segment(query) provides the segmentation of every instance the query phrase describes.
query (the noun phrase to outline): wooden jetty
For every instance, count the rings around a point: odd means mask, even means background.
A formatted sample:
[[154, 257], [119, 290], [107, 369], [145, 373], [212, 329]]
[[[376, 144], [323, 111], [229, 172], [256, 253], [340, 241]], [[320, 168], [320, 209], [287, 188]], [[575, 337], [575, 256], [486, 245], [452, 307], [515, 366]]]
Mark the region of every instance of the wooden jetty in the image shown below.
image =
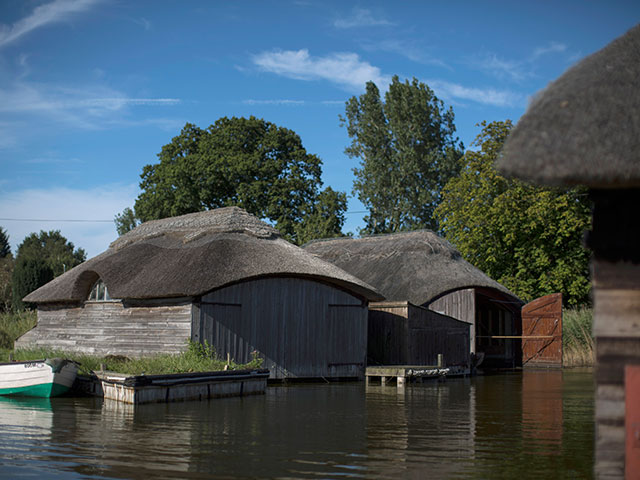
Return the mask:
[[103, 371], [97, 372], [90, 376], [78, 376], [73, 390], [86, 394], [129, 404], [161, 403], [260, 394], [264, 395], [270, 371], [266, 369], [248, 370], [186, 373], [159, 375], [140, 375], [132, 376], [114, 372]]
[[447, 376], [462, 376], [471, 374], [469, 368], [458, 366], [445, 367], [439, 366], [425, 366], [393, 365], [389, 366], [373, 366], [367, 367], [365, 374], [367, 387], [374, 383], [379, 383], [383, 386], [394, 382], [398, 388], [404, 387], [407, 382], [416, 381], [422, 381], [425, 379], [441, 379]]

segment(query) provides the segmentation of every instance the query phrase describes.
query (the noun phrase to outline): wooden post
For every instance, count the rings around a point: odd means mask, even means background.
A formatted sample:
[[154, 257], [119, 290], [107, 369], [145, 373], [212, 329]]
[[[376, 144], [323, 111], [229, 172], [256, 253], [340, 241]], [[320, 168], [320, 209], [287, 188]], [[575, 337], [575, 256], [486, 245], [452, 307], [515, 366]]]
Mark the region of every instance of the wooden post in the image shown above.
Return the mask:
[[444, 364], [444, 361], [443, 354], [437, 354], [437, 367], [439, 368], [443, 368]]
[[640, 204], [640, 188], [607, 191], [590, 191], [594, 204], [592, 230], [588, 237], [588, 245], [594, 252], [592, 263], [594, 310], [594, 333], [596, 340], [596, 433], [595, 472], [598, 479], [621, 478], [640, 478], [629, 462], [634, 459], [625, 459], [625, 440], [634, 421], [629, 422], [625, 432], [625, 404], [640, 405], [640, 390], [631, 385], [625, 387], [625, 366], [640, 364], [640, 225], [628, 216], [629, 209]]

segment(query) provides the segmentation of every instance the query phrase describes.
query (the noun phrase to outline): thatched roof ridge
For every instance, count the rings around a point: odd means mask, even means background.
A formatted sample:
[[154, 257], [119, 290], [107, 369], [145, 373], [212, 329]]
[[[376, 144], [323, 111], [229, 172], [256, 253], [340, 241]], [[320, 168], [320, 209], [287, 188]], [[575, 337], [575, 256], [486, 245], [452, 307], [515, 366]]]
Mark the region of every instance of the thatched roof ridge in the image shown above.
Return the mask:
[[497, 166], [502, 173], [538, 183], [552, 185], [585, 185], [595, 188], [631, 188], [640, 186], [640, 24], [601, 50], [587, 57], [571, 68], [536, 96], [507, 139]]
[[185, 243], [195, 240], [203, 235], [215, 233], [241, 233], [260, 238], [280, 237], [280, 233], [273, 227], [261, 221], [253, 215], [238, 207], [226, 207], [219, 209], [188, 214], [180, 216], [145, 222], [111, 243], [110, 247], [117, 250], [129, 244], [154, 238], [170, 232], [181, 235]]
[[411, 232], [370, 236], [356, 239], [348, 238], [314, 241], [307, 244], [302, 248], [332, 263], [372, 285], [390, 301], [409, 301], [416, 305], [424, 305], [446, 293], [464, 288], [483, 287], [495, 289], [512, 298], [519, 300], [510, 291], [464, 260], [459, 252], [448, 242], [429, 230], [420, 230]]
[[230, 284], [267, 276], [293, 276], [313, 279], [339, 287], [368, 300], [380, 300], [384, 298], [370, 286], [337, 267], [314, 256], [281, 238], [276, 230], [239, 208], [231, 207], [142, 224], [113, 243], [108, 250], [76, 267], [25, 297], [25, 301], [37, 303], [54, 302], [75, 302], [85, 300], [93, 283], [100, 277], [105, 283], [112, 298], [137, 299], [195, 297]]

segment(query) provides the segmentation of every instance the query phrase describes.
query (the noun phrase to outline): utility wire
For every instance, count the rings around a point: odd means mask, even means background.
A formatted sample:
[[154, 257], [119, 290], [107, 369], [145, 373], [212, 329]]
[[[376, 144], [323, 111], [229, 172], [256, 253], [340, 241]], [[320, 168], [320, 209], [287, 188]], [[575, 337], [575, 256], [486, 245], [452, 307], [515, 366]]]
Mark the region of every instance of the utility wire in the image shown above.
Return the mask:
[[[0, 218], [0, 221], [30, 222], [64, 222], [87, 223], [113, 223], [114, 219], [109, 220], [105, 220], [97, 219], [99, 220], [83, 219], [47, 219], [25, 218]], [[369, 213], [368, 211], [348, 211], [344, 214], [362, 214]]]
[[111, 223], [115, 220], [101, 220], [79, 219], [39, 219], [17, 218], [0, 218], [0, 221], [6, 221], [29, 222], [73, 222], [96, 223]]

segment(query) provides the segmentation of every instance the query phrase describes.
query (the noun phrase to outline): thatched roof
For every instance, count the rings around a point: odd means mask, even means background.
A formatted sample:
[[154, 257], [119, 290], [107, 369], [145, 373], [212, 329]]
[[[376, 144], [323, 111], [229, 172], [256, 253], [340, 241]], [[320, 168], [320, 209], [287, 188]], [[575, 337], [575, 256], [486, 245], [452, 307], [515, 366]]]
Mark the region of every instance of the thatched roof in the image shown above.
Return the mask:
[[74, 302], [86, 299], [92, 286], [99, 277], [104, 281], [112, 298], [135, 299], [194, 297], [230, 284], [264, 276], [293, 276], [314, 279], [337, 286], [368, 300], [382, 300], [381, 296], [370, 286], [333, 265], [319, 259], [283, 239], [275, 229], [236, 206], [147, 222], [114, 241], [108, 250], [76, 267], [25, 297], [25, 301], [38, 303], [49, 302]]
[[488, 287], [499, 291], [511, 298], [518, 299], [511, 292], [463, 259], [458, 251], [450, 243], [430, 231], [423, 230], [413, 232], [373, 236], [356, 239], [346, 238], [318, 241], [312, 242], [304, 246], [306, 250], [334, 264], [375, 287], [389, 301], [409, 301], [416, 305], [425, 305], [443, 294], [459, 289], [475, 287]]
[[601, 50], [583, 59], [537, 95], [508, 138], [497, 166], [505, 174], [542, 184], [555, 185], [571, 185], [582, 184], [596, 188], [623, 188], [640, 186], [640, 24]]

